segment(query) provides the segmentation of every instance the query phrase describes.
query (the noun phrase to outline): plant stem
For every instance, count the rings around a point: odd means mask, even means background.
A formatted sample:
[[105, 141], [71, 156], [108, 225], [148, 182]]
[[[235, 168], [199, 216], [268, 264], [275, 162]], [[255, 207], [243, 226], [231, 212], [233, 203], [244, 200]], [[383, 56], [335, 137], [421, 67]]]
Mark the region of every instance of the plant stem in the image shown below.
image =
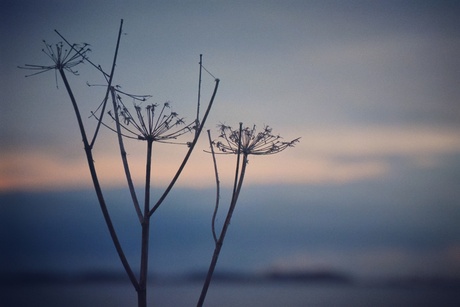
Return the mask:
[[100, 119], [95, 130], [93, 138], [91, 142], [91, 147], [95, 143], [102, 121], [105, 109], [105, 108], [109, 93], [112, 89], [112, 82], [117, 59], [120, 42], [122, 31], [123, 23], [123, 19], [121, 19], [120, 24], [118, 36], [116, 45], [114, 57], [111, 70], [109, 77], [107, 90], [104, 99], [104, 104], [101, 113]]
[[[201, 96], [201, 90], [202, 72], [202, 54], [200, 54], [200, 59], [199, 66], [200, 64], [199, 74], [198, 93], [197, 109], [196, 122], [195, 120], [197, 128], [200, 124], [199, 119], [200, 118], [199, 116]], [[196, 128], [195, 133], [198, 133], [198, 129], [197, 130]]]
[[[214, 272], [225, 237], [236, 205], [243, 182], [246, 170], [247, 163], [248, 161], [247, 157], [247, 153], [243, 153], [243, 160], [241, 170], [238, 174], [239, 167], [240, 155], [241, 154], [240, 150], [241, 146], [239, 146], [238, 153], [234, 186], [231, 203], [221, 232], [219, 238], [216, 243], [213, 255], [207, 274], [197, 306], [198, 307], [202, 306], [206, 297], [209, 286]], [[241, 138], [242, 124], [240, 123], [239, 145], [241, 145]]]
[[216, 195], [215, 208], [213, 213], [212, 222], [212, 232], [215, 244], [217, 244], [217, 237], [215, 229], [215, 222], [218, 210], [220, 197], [220, 184], [218, 171], [216, 157], [215, 159], [215, 154], [213, 144], [212, 142], [210, 130], [207, 130], [210, 147], [213, 160], [214, 169], [215, 173], [216, 185]]
[[241, 122], [240, 121], [239, 127], [239, 132], [237, 156], [237, 160], [235, 173], [234, 184], [232, 194], [231, 205], [234, 201], [234, 199], [236, 195], [236, 193], [238, 182], [240, 161], [241, 153], [242, 132], [242, 130], [243, 123]]
[[215, 269], [224, 240], [233, 214], [242, 185], [245, 173], [246, 167], [246, 162], [242, 162], [244, 163], [242, 167], [241, 173], [239, 179], [237, 191], [229, 210], [224, 224], [220, 235], [215, 247], [213, 255], [207, 274], [202, 290], [197, 306], [198, 307], [203, 306], [204, 301], [206, 297], [209, 286]]
[[[115, 89], [112, 87], [110, 88], [112, 100], [117, 133], [118, 140], [120, 152], [127, 182], [135, 210], [138, 216], [139, 221], [142, 225], [143, 219], [143, 214], [142, 214], [135, 190], [128, 163], [127, 156], [124, 145], [119, 119], [115, 94]], [[98, 120], [101, 121], [101, 119]]]
[[96, 171], [92, 154], [92, 149], [88, 142], [78, 106], [68, 81], [64, 72], [63, 68], [59, 68], [59, 72], [64, 83], [72, 104], [78, 123], [84, 145], [88, 165], [95, 190], [101, 209], [111, 237], [123, 266], [128, 275], [129, 278], [135, 289], [139, 289], [139, 284], [127, 260], [118, 238], [105, 202]]
[[147, 139], [147, 152], [146, 171], [145, 188], [144, 211], [142, 225], [141, 253], [140, 274], [138, 296], [138, 307], [147, 307], [147, 288], [148, 266], [149, 239], [150, 217], [148, 214], [150, 209], [149, 207], [150, 201], [150, 193], [151, 171], [151, 165], [152, 151], [153, 139]]

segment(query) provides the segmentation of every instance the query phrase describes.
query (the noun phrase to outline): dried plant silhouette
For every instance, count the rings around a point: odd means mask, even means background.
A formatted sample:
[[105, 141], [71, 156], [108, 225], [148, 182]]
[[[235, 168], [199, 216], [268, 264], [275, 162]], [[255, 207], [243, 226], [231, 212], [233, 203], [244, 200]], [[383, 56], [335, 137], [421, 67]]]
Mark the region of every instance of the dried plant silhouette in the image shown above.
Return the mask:
[[[18, 67], [34, 71], [28, 77], [51, 71], [55, 72], [56, 87], [60, 78], [64, 84], [75, 114], [82, 139], [87, 162], [96, 195], [108, 230], [123, 267], [137, 294], [138, 307], [147, 307], [147, 291], [149, 256], [150, 219], [166, 198], [180, 176], [196, 145], [213, 105], [220, 81], [211, 74], [202, 64], [202, 54], [200, 58], [197, 110], [195, 119], [188, 123], [173, 110], [169, 102], [161, 104], [146, 103], [151, 95], [134, 95], [121, 90], [119, 85], [114, 86], [113, 82], [123, 27], [123, 20], [121, 20], [110, 72], [106, 72], [100, 65], [96, 65], [89, 59], [90, 45], [86, 43], [80, 44], [72, 44], [56, 30], [55, 31], [63, 41], [54, 45], [44, 42], [45, 46], [42, 50], [51, 61], [51, 65], [34, 65], [28, 64]], [[212, 218], [212, 230], [215, 246], [214, 252], [197, 306], [203, 305], [232, 216], [243, 184], [249, 155], [269, 155], [278, 153], [299, 142], [299, 138], [286, 142], [279, 136], [272, 134], [272, 129], [266, 126], [258, 133], [255, 126], [244, 128], [241, 122], [239, 128], [234, 130], [230, 126], [219, 125], [220, 135], [218, 141], [212, 141], [209, 129], [208, 135], [214, 167], [216, 183], [216, 199], [214, 212]], [[120, 242], [109, 211], [100, 183], [93, 153], [101, 126], [115, 133], [130, 197], [140, 226], [140, 259], [138, 275], [134, 272]], [[78, 75], [77, 65], [88, 64], [99, 72], [104, 80], [105, 93], [101, 103], [97, 104], [90, 117], [96, 119], [96, 125], [92, 133], [88, 134], [79, 109], [79, 105], [70, 85], [67, 74]], [[173, 177], [156, 202], [152, 205], [151, 189], [152, 181], [152, 149], [155, 143], [161, 143], [186, 146], [186, 152]], [[219, 207], [220, 185], [216, 158], [216, 154], [236, 154], [235, 174], [231, 199], [228, 212], [219, 234], [216, 230], [216, 218]], [[126, 138], [146, 143], [145, 178], [143, 190], [143, 204], [139, 199], [132, 176], [125, 146]], [[203, 69], [215, 80], [214, 88], [202, 118], [200, 114], [201, 86]], [[125, 103], [125, 99], [133, 101], [129, 104]], [[215, 152], [214, 147], [220, 152]], [[94, 86], [87, 83], [89, 87]]]
[[[255, 124], [252, 128], [247, 127], [243, 128], [243, 123], [240, 123], [238, 129], [233, 129], [229, 126], [223, 124], [219, 125], [220, 135], [218, 141], [212, 141], [211, 134], [208, 129], [208, 135], [214, 167], [216, 182], [216, 201], [212, 221], [212, 232], [215, 244], [215, 248], [201, 293], [197, 306], [200, 307], [203, 305], [219, 256], [230, 222], [240, 194], [247, 168], [249, 155], [270, 155], [279, 153], [289, 147], [293, 147], [301, 139], [299, 138], [289, 141], [283, 141], [279, 135], [273, 135], [272, 130], [269, 126], [265, 126], [262, 131], [257, 132]], [[216, 228], [216, 221], [217, 211], [219, 207], [220, 189], [220, 183], [216, 158], [214, 147], [218, 149], [221, 154], [236, 154], [236, 159], [235, 174], [231, 199], [228, 211], [226, 217], [219, 235], [217, 235]]]
[[[19, 68], [29, 69], [35, 72], [27, 76], [33, 76], [49, 71], [54, 71], [56, 75], [56, 86], [58, 74], [63, 82], [73, 107], [84, 146], [87, 162], [93, 184], [103, 216], [116, 250], [123, 266], [133, 286], [137, 292], [139, 307], [147, 307], [147, 294], [148, 260], [150, 225], [150, 218], [162, 203], [175, 184], [194, 149], [213, 104], [219, 84], [219, 80], [210, 74], [215, 80], [215, 85], [204, 115], [200, 118], [200, 103], [201, 73], [202, 69], [207, 70], [203, 67], [201, 55], [200, 56], [199, 92], [196, 118], [192, 123], [186, 124], [183, 119], [175, 112], [171, 111], [169, 103], [165, 103], [161, 106], [150, 104], [143, 108], [139, 104], [134, 104], [131, 109], [123, 101], [123, 97], [128, 97], [140, 103], [148, 99], [150, 95], [132, 95], [121, 91], [119, 87], [112, 84], [115, 71], [123, 26], [121, 19], [112, 65], [109, 73], [105, 72], [101, 66], [93, 63], [88, 57], [90, 51], [89, 44], [70, 44], [57, 30], [56, 32], [64, 42], [52, 45], [45, 42], [45, 47], [42, 51], [51, 59], [52, 65], [25, 65]], [[110, 215], [100, 183], [93, 155], [93, 151], [101, 126], [105, 126], [116, 133], [117, 139], [128, 187], [141, 229], [141, 246], [139, 275], [135, 274], [129, 262], [121, 245]], [[67, 78], [66, 73], [78, 75], [77, 66], [83, 63], [87, 63], [100, 72], [106, 83], [106, 91], [102, 102], [91, 115], [98, 120], [91, 139], [87, 133], [79, 108], [77, 101]], [[155, 142], [160, 143], [183, 144], [189, 147], [175, 174], [168, 185], [155, 204], [151, 207], [151, 181], [152, 147]], [[124, 143], [124, 137], [146, 142], [146, 161], [144, 195], [143, 208], [138, 199], [131, 174]], [[192, 140], [182, 142], [177, 139], [191, 131]], [[108, 103], [111, 99], [113, 109], [107, 112]], [[112, 122], [113, 128], [108, 121]]]

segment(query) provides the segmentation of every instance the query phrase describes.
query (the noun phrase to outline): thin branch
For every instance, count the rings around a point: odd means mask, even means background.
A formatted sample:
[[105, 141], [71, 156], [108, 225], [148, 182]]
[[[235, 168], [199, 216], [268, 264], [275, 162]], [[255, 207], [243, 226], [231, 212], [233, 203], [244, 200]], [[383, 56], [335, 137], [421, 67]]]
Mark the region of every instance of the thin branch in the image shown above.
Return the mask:
[[200, 54], [200, 59], [199, 66], [200, 64], [199, 75], [198, 93], [197, 106], [196, 124], [197, 128], [200, 124], [199, 121], [200, 115], [199, 117], [200, 110], [201, 92], [202, 73], [202, 54]]
[[108, 97], [112, 86], [112, 82], [117, 59], [120, 42], [122, 31], [123, 23], [123, 19], [121, 19], [120, 24], [118, 36], [115, 50], [114, 57], [110, 74], [107, 86], [107, 90], [103, 101], [103, 106], [101, 111], [101, 115], [94, 133], [90, 146], [93, 147], [94, 144], [96, 140], [103, 118]]
[[121, 131], [118, 113], [116, 110], [117, 106], [115, 94], [115, 90], [112, 88], [111, 90], [113, 107], [114, 109], [115, 118], [119, 147], [126, 178], [129, 189], [135, 210], [138, 216], [139, 222], [142, 223], [143, 219], [143, 215], [141, 211], [140, 207], [136, 193], [133, 182], [130, 172], [129, 164], [128, 163], [126, 151], [124, 147], [123, 137]]
[[243, 123], [241, 122], [240, 121], [239, 127], [238, 142], [236, 170], [235, 171], [234, 185], [233, 187], [231, 204], [233, 204], [238, 182], [239, 171], [240, 159], [241, 153], [242, 133], [242, 127]]
[[220, 195], [220, 184], [217, 165], [215, 154], [213, 147], [214, 147], [211, 139], [211, 135], [210, 130], [207, 130], [213, 161], [215, 175], [216, 183], [216, 195], [215, 208], [213, 213], [212, 222], [212, 232], [215, 244], [217, 244], [217, 237], [215, 227], [215, 223], [219, 205]]
[[144, 206], [142, 226], [141, 250], [140, 269], [139, 287], [138, 296], [138, 303], [140, 307], [146, 306], [147, 299], [146, 296], [146, 292], [148, 273], [148, 263], [149, 241], [150, 215], [148, 215], [149, 211], [150, 198], [151, 176], [151, 170], [152, 150], [153, 140], [147, 140], [147, 149], [146, 166], [145, 189]]
[[120, 243], [107, 208], [99, 182], [92, 155], [92, 151], [87, 139], [86, 134], [78, 107], [74, 96], [62, 67], [59, 71], [71, 100], [79, 126], [84, 145], [84, 147], [91, 176], [98, 200], [107, 226], [111, 237], [123, 266], [129, 277], [131, 282], [136, 290], [139, 288], [139, 284], [129, 264]]

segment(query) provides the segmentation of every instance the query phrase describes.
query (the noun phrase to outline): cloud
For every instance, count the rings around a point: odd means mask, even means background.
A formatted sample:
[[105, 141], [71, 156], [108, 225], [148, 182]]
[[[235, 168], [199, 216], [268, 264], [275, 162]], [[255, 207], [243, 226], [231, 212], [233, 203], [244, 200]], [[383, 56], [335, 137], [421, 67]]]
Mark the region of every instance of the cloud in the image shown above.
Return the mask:
[[[393, 163], [393, 158], [402, 158], [407, 168], [435, 168], [443, 165], [443, 155], [460, 152], [460, 137], [455, 129], [420, 126], [400, 127], [338, 127], [305, 131], [300, 143], [275, 156], [250, 156], [246, 183], [341, 183], [385, 176], [394, 171], [401, 171], [400, 166]], [[35, 188], [90, 186], [90, 179], [83, 151], [80, 156], [73, 153], [70, 158], [68, 151], [35, 148], [31, 151], [5, 152], [0, 163], [0, 189], [4, 190], [18, 187]], [[199, 150], [208, 146], [202, 140], [178, 183], [183, 186], [201, 187], [214, 185], [214, 179], [210, 155]], [[108, 185], [119, 185], [125, 182], [117, 147], [107, 145], [103, 151], [97, 151], [95, 158], [101, 181]], [[166, 184], [175, 173], [184, 154], [180, 149], [172, 150], [170, 145], [161, 145], [155, 148], [153, 169], [156, 184]], [[132, 173], [136, 182], [142, 182], [145, 171], [145, 157], [143, 143], [136, 142], [127, 147]], [[234, 172], [235, 156], [218, 156], [218, 163], [222, 184], [229, 184]]]
[[457, 129], [451, 129], [447, 127], [434, 127], [420, 125], [416, 126], [385, 126], [358, 126], [332, 127], [307, 131], [307, 135], [302, 136], [302, 142], [308, 144], [305, 148], [308, 152], [318, 155], [361, 157], [377, 156], [400, 155], [434, 155], [442, 153], [460, 151], [460, 140]]
[[58, 155], [44, 152], [33, 151], [33, 152], [18, 151], [13, 153], [2, 153], [2, 159], [0, 163], [0, 190], [4, 190], [21, 188], [30, 189], [55, 188], [85, 186], [85, 181], [89, 180], [89, 174], [80, 161], [71, 161], [64, 159]]
[[[0, 163], [0, 191], [19, 189], [60, 189], [86, 187], [91, 187], [92, 183], [84, 152], [79, 145], [73, 152], [70, 148], [51, 147], [47, 148], [37, 147], [19, 150], [3, 151]], [[126, 181], [118, 148], [105, 142], [94, 150], [94, 160], [99, 179], [103, 186], [116, 186], [125, 185]], [[185, 154], [186, 146], [178, 148], [176, 145], [161, 145], [154, 148], [152, 167], [152, 184], [156, 186], [166, 185], [172, 179], [180, 164]], [[183, 170], [183, 175], [179, 183], [186, 186], [197, 187], [205, 185], [211, 185], [214, 181], [211, 158], [208, 154], [197, 152], [198, 159], [192, 157], [191, 161], [196, 161], [196, 166]], [[145, 178], [145, 142], [137, 142], [133, 143], [126, 142], [131, 173], [135, 184], [143, 185]]]
[[325, 129], [319, 128], [305, 131], [300, 143], [294, 148], [284, 152], [276, 157], [251, 158], [249, 172], [256, 175], [256, 179], [265, 182], [339, 183], [365, 179], [382, 177], [391, 173], [403, 171], [400, 164], [393, 163], [395, 159], [400, 159], [406, 168], [434, 168], [442, 166], [444, 162], [443, 157], [447, 154], [460, 153], [460, 137], [455, 129], [424, 126], [374, 126], [346, 127], [329, 127]]

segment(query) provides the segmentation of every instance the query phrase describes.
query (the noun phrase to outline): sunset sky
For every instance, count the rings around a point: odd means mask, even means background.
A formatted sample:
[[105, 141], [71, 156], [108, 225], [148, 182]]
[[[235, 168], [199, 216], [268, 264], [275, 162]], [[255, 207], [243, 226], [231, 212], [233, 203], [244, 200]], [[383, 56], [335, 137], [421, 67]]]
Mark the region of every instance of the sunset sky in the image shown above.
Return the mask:
[[[52, 65], [42, 50], [42, 39], [52, 44], [60, 41], [55, 28], [71, 42], [91, 44], [90, 59], [108, 71], [112, 60], [120, 19], [125, 20], [114, 82], [128, 93], [152, 95], [151, 102], [162, 103], [170, 100], [173, 109], [190, 121], [194, 120], [197, 97], [199, 55], [203, 53], [203, 65], [213, 76], [203, 71], [202, 105], [208, 102], [214, 83], [214, 76], [220, 79], [220, 85], [212, 112], [205, 127], [217, 137], [217, 124], [222, 123], [235, 127], [241, 122], [261, 128], [267, 125], [287, 140], [302, 137], [299, 144], [277, 155], [251, 157], [248, 168], [246, 196], [252, 200], [250, 187], [277, 186], [295, 187], [295, 199], [331, 199], [332, 203], [345, 199], [358, 199], [382, 213], [382, 221], [392, 221], [403, 212], [423, 219], [442, 217], [432, 223], [445, 230], [434, 231], [439, 238], [451, 238], [439, 245], [431, 244], [426, 260], [438, 250], [460, 274], [460, 192], [460, 18], [460, 4], [455, 1], [223, 1], [43, 1], [3, 0], [0, 5], [2, 42], [0, 68], [1, 113], [0, 146], [0, 192], [70, 190], [92, 187], [74, 114], [63, 84], [53, 71], [27, 78], [29, 71], [16, 68], [25, 64]], [[103, 98], [103, 87], [87, 87], [86, 83], [103, 85], [104, 79], [87, 64], [77, 67], [81, 75], [69, 77], [90, 135], [95, 122], [90, 116]], [[95, 148], [95, 159], [104, 187], [116, 188], [124, 184], [115, 135], [104, 128]], [[212, 189], [214, 182], [211, 156], [203, 151], [208, 147], [204, 133], [178, 184], [179, 188]], [[154, 184], [161, 189], [173, 174], [184, 151], [183, 147], [160, 144], [154, 146]], [[144, 173], [145, 143], [128, 140], [127, 149], [136, 182], [141, 186]], [[219, 157], [223, 185], [230, 185], [234, 160], [230, 157]], [[403, 243], [381, 254], [399, 257], [403, 253], [408, 260], [415, 250], [398, 249]], [[293, 249], [282, 259], [298, 259], [307, 247]], [[417, 204], [422, 200], [424, 205], [419, 217]], [[426, 224], [417, 224], [420, 228], [427, 232]], [[289, 194], [279, 190], [278, 197]], [[382, 206], [391, 202], [387, 212]]]
[[[91, 43], [91, 60], [109, 70], [120, 20], [124, 18], [124, 29], [115, 80], [126, 92], [153, 95], [150, 101], [160, 103], [170, 100], [174, 111], [193, 121], [197, 94], [199, 54], [203, 54], [204, 65], [221, 83], [214, 108], [206, 128], [216, 131], [215, 124], [223, 123], [236, 127], [240, 121], [249, 126], [267, 124], [286, 139], [303, 137], [297, 148], [276, 156], [259, 158], [251, 164], [252, 181], [290, 181], [304, 184], [343, 182], [381, 177], [400, 170], [392, 165], [391, 159], [399, 158], [410, 168], [435, 168], [445, 163], [444, 155], [455, 155], [460, 151], [459, 116], [459, 33], [456, 15], [458, 7], [448, 2], [430, 1], [407, 2], [331, 1], [145, 1], [141, 2], [119, 1], [80, 1], [77, 6], [70, 1], [2, 1], [2, 72], [1, 189], [50, 188], [89, 185], [81, 143], [73, 113], [63, 85], [52, 72], [24, 79], [29, 72], [15, 67], [25, 64], [51, 64], [43, 52], [43, 39], [50, 43], [60, 42], [56, 29], [72, 42]], [[103, 80], [89, 65], [79, 66], [80, 77], [70, 78], [84, 115], [89, 115], [102, 99], [101, 89], [86, 87], [85, 83], [101, 84]], [[124, 182], [111, 174], [118, 160], [113, 134], [107, 134], [107, 143], [95, 152], [102, 157], [96, 164], [106, 171], [104, 176], [115, 184]], [[212, 167], [208, 156], [197, 152], [180, 184], [193, 185], [196, 170]], [[143, 172], [143, 148], [131, 151], [133, 166]], [[209, 95], [213, 85], [213, 77], [203, 73], [203, 94]], [[162, 146], [157, 161], [170, 163], [159, 156], [171, 148]], [[207, 148], [204, 137], [199, 147]], [[87, 125], [95, 124], [93, 119], [87, 119]]]

